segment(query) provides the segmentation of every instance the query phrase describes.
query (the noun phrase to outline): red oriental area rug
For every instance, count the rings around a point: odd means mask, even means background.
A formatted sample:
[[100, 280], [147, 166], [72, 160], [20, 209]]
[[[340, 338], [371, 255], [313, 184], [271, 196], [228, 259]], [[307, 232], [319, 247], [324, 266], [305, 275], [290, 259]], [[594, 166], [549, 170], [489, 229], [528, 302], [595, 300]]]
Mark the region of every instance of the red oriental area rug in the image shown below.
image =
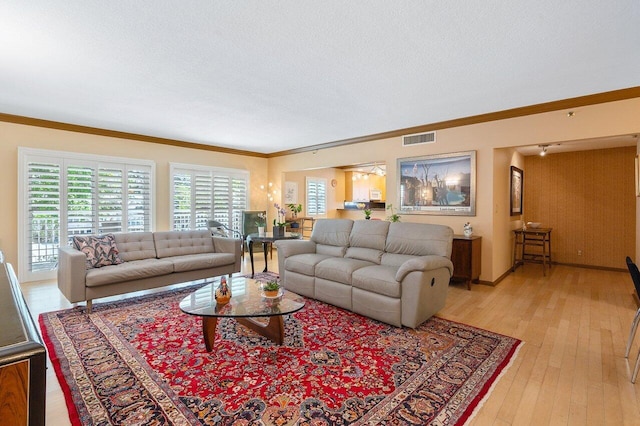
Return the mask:
[[72, 423], [76, 425], [190, 425], [349, 425], [362, 424], [407, 425], [455, 425], [467, 422], [522, 343], [516, 339], [434, 317], [415, 330], [390, 326], [314, 300], [307, 300], [305, 308], [285, 318], [286, 341], [280, 347], [227, 318], [218, 322], [216, 348], [211, 354], [205, 351], [200, 318], [183, 314], [177, 304], [195, 287], [180, 290], [149, 295], [111, 303], [95, 304], [92, 315], [87, 315], [83, 307], [42, 314], [40, 322], [49, 354], [65, 395]]

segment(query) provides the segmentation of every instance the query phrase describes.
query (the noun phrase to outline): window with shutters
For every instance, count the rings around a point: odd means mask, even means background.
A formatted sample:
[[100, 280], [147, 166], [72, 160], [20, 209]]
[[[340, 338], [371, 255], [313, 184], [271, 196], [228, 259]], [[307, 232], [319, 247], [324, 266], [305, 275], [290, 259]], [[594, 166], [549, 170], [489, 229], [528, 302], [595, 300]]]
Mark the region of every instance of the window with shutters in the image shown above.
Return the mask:
[[170, 164], [171, 187], [171, 205], [173, 221], [172, 226], [173, 230], [208, 229], [208, 220], [216, 220], [232, 229], [241, 232], [242, 211], [247, 209], [249, 172], [243, 170], [229, 169], [183, 164]]
[[305, 206], [307, 214], [312, 217], [322, 217], [326, 216], [327, 210], [327, 180], [323, 178], [319, 178], [307, 177], [306, 180], [306, 206]]
[[152, 188], [155, 165], [151, 161], [43, 150], [19, 148], [20, 175], [25, 178], [19, 180], [19, 233], [19, 252], [22, 260], [19, 269], [22, 280], [29, 281], [55, 277], [58, 247], [71, 243], [73, 235], [98, 234], [126, 231], [152, 231]]

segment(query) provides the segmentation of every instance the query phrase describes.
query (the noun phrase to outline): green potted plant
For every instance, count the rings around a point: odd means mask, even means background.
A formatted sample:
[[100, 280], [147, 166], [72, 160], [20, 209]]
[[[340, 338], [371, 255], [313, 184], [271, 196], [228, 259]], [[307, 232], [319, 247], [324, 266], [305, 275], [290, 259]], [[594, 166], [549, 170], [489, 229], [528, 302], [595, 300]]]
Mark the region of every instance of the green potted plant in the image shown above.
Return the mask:
[[371, 216], [371, 209], [364, 209], [365, 218], [366, 220], [370, 220]]
[[279, 292], [280, 286], [279, 282], [275, 280], [270, 280], [268, 281], [262, 285], [262, 289], [263, 293], [266, 297], [277, 297]]
[[292, 219], [294, 219], [295, 220], [290, 223], [291, 228], [299, 228], [300, 224], [296, 221], [298, 213], [301, 213], [302, 209], [302, 205], [300, 204], [299, 204], [290, 203], [285, 205], [288, 207], [292, 214]]
[[291, 203], [286, 205], [290, 210], [292, 212], [292, 216], [293, 218], [297, 218], [297, 214], [302, 212], [302, 205], [300, 204], [293, 204]]
[[392, 204], [390, 204], [385, 208], [391, 212], [390, 216], [387, 217], [387, 221], [388, 220], [391, 222], [400, 222], [400, 220], [401, 216], [396, 213], [395, 214], [395, 209], [394, 209]]

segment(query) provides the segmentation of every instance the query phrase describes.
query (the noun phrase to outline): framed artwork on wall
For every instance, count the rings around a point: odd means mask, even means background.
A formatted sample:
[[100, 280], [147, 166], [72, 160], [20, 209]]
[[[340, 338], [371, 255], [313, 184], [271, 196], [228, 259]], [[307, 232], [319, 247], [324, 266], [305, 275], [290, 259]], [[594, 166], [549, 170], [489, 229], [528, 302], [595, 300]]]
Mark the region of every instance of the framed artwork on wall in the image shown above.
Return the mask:
[[284, 204], [298, 204], [298, 186], [296, 182], [285, 182], [284, 193]]
[[510, 216], [523, 215], [523, 171], [515, 166], [510, 166]]
[[475, 216], [476, 168], [476, 151], [465, 151], [467, 152], [450, 153], [398, 159], [397, 170], [398, 193], [400, 198], [399, 209], [401, 214], [421, 214], [446, 215]]

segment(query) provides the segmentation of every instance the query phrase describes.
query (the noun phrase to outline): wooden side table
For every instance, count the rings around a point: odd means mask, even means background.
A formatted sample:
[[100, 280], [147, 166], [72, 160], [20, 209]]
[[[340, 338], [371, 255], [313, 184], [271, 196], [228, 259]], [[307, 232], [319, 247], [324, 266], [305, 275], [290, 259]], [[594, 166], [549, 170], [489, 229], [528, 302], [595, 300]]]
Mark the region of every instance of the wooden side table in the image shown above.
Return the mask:
[[517, 229], [513, 231], [515, 235], [514, 242], [512, 271], [516, 270], [517, 266], [522, 265], [526, 262], [541, 263], [543, 266], [543, 276], [546, 276], [546, 269], [551, 266], [551, 234], [552, 228], [531, 228], [527, 229]]
[[452, 249], [451, 260], [454, 265], [454, 270], [452, 279], [460, 279], [465, 280], [469, 290], [471, 289], [470, 282], [478, 282], [481, 271], [481, 251], [482, 237], [476, 236], [466, 237], [462, 235], [454, 235]]

